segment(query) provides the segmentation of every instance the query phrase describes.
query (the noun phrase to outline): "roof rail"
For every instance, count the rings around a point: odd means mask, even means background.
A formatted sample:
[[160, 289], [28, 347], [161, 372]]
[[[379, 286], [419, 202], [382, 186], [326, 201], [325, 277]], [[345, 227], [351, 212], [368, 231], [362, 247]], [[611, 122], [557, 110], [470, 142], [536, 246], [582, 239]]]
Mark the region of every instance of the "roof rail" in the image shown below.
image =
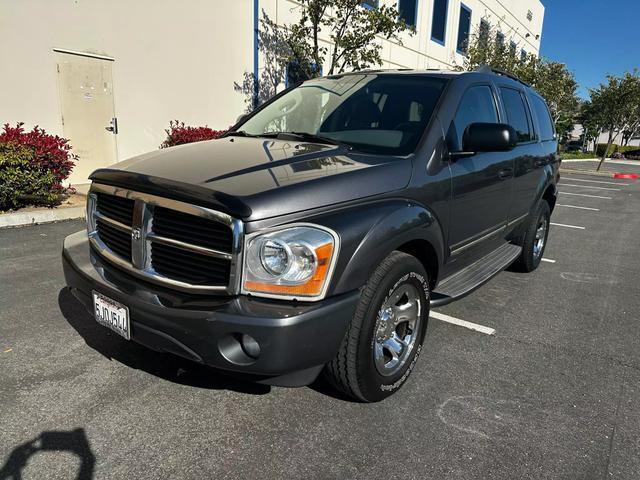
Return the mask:
[[475, 72], [487, 74], [494, 74], [504, 76], [511, 79], [516, 81], [528, 87], [532, 86], [530, 85], [519, 78], [518, 77], [503, 70], [499, 69], [486, 65], [481, 65], [474, 70]]

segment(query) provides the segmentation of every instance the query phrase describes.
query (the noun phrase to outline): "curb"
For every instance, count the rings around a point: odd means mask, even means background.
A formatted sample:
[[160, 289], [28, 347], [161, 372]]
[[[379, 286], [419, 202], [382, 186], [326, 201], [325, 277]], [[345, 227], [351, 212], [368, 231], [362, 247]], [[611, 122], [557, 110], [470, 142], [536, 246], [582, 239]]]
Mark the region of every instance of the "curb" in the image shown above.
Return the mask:
[[81, 219], [85, 219], [85, 207], [76, 207], [60, 209], [56, 209], [36, 210], [28, 212], [19, 212], [0, 215], [0, 229], [23, 226], [49, 223], [66, 220]]
[[565, 168], [560, 168], [560, 173], [569, 174], [576, 174], [591, 175], [605, 177], [612, 178], [614, 174], [613, 172], [607, 172], [592, 170], [573, 169]]

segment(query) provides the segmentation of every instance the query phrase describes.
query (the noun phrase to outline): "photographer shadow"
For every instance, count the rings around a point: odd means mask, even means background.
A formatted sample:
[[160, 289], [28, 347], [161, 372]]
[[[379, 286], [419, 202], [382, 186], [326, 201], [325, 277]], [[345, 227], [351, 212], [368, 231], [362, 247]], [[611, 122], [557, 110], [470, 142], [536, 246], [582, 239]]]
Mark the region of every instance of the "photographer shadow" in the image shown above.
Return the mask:
[[37, 437], [14, 448], [5, 463], [0, 470], [0, 480], [17, 480], [22, 479], [23, 473], [31, 457], [40, 452], [70, 452], [76, 455], [80, 460], [80, 465], [77, 476], [77, 480], [89, 480], [93, 478], [96, 458], [92, 451], [84, 429], [78, 428], [71, 431], [44, 431]]

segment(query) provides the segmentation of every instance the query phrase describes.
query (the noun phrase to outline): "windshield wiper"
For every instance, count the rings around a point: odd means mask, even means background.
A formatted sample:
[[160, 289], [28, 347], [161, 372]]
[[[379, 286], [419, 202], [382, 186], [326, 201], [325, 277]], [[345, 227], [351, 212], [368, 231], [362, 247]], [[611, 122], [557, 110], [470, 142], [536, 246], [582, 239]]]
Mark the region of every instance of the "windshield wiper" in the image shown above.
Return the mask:
[[302, 139], [300, 140], [316, 143], [326, 144], [340, 146], [344, 147], [350, 150], [354, 148], [351, 145], [331, 138], [314, 134], [308, 132], [286, 131], [279, 132], [269, 132], [258, 136], [265, 137], [272, 137], [287, 136]]
[[257, 137], [257, 135], [250, 134], [246, 132], [243, 130], [239, 130], [235, 131], [229, 131], [227, 132], [222, 136], [227, 137], [231, 136], [246, 137]]

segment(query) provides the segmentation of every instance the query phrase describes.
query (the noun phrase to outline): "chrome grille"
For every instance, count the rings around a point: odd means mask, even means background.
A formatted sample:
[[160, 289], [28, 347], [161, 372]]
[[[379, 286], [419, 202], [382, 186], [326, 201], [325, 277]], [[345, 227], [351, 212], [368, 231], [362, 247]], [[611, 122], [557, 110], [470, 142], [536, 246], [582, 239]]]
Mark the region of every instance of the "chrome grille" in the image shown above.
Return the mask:
[[243, 226], [242, 222], [220, 212], [195, 205], [124, 189], [94, 183], [89, 194], [88, 203], [88, 225], [90, 241], [96, 250], [106, 259], [138, 276], [159, 284], [186, 291], [208, 293], [235, 294], [239, 291]]

